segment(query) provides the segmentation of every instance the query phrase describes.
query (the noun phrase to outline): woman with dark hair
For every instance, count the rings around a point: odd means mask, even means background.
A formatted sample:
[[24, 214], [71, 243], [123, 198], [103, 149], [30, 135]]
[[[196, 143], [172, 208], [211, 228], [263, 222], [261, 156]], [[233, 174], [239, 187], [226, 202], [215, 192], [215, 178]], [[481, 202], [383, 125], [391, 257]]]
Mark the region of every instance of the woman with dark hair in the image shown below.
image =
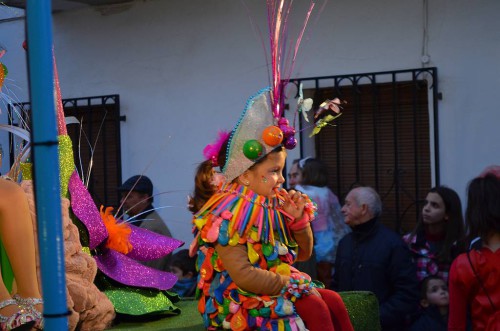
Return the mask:
[[437, 275], [446, 281], [448, 280], [449, 268], [454, 258], [465, 250], [464, 243], [464, 225], [461, 202], [457, 193], [453, 190], [444, 186], [438, 186], [431, 189], [427, 194], [420, 218], [414, 230], [402, 238], [408, 245], [412, 254], [417, 267], [417, 277], [420, 282], [429, 275]]
[[448, 330], [454, 331], [461, 330], [466, 330], [467, 322], [466, 316], [469, 308], [473, 330], [495, 331], [500, 330], [500, 179], [493, 172], [486, 172], [481, 176], [474, 179], [470, 182], [468, 189], [468, 202], [466, 212], [466, 219], [469, 238], [479, 237], [481, 241], [480, 245], [458, 256], [451, 266], [449, 283], [450, 303]]

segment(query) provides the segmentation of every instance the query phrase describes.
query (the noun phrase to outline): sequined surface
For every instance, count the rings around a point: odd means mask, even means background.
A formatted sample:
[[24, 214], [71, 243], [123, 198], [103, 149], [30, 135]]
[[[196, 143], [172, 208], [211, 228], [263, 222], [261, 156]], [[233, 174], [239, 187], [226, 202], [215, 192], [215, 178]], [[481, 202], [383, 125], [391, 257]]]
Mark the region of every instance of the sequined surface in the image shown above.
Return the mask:
[[57, 121], [58, 131], [59, 135], [66, 135], [67, 133], [64, 113], [60, 88], [60, 86], [56, 64], [55, 57], [53, 58], [54, 74], [54, 95], [56, 107]]
[[103, 249], [100, 254], [94, 256], [100, 271], [101, 271], [107, 276], [125, 285], [149, 288], [154, 288], [162, 290], [168, 290], [176, 283], [177, 277], [172, 273], [159, 271], [145, 266], [118, 252], [108, 249]]
[[133, 248], [131, 252], [127, 254], [127, 256], [136, 260], [147, 261], [163, 257], [184, 244], [182, 241], [157, 234], [151, 231], [146, 230], [133, 225], [129, 225], [133, 232], [130, 234], [129, 241]]
[[379, 305], [376, 297], [372, 292], [364, 291], [347, 291], [345, 292], [338, 292], [347, 308], [350, 319], [355, 330], [368, 330], [377, 331], [381, 330], [379, 319]]
[[245, 109], [230, 138], [227, 155], [227, 162], [222, 172], [225, 176], [228, 183], [229, 182], [241, 174], [247, 169], [254, 164], [254, 161], [250, 160], [244, 155], [243, 148], [246, 142], [253, 139], [260, 141], [264, 149], [262, 154], [265, 155], [274, 149], [274, 147], [269, 146], [263, 141], [262, 134], [265, 128], [276, 124], [272, 115], [268, 99], [269, 93], [269, 89], [264, 89], [248, 100]]
[[121, 314], [136, 315], [134, 316], [149, 314], [159, 314], [176, 315], [180, 314], [180, 309], [173, 304], [179, 300], [177, 295], [164, 291], [158, 291], [147, 289], [124, 287], [116, 287], [108, 284], [104, 291], [106, 295], [112, 302], [116, 312]]
[[154, 288], [162, 290], [170, 289], [178, 279], [174, 274], [157, 270], [144, 266], [131, 258], [140, 257], [141, 260], [147, 261], [151, 259], [164, 256], [184, 243], [181, 241], [156, 234], [147, 230], [130, 225], [132, 230], [130, 241], [133, 247], [130, 257], [116, 251], [104, 248], [104, 244], [108, 237], [108, 233], [100, 214], [90, 195], [75, 171], [69, 181], [69, 191], [71, 195], [71, 205], [74, 215], [86, 226], [89, 236], [89, 248], [97, 251], [96, 259], [99, 270], [112, 279], [122, 284], [139, 287]]
[[74, 171], [69, 180], [69, 190], [71, 197], [71, 207], [76, 217], [84, 224], [88, 231], [89, 235], [89, 248], [94, 249], [107, 238], [108, 234], [99, 212], [92, 199], [79, 177], [76, 171]]
[[32, 164], [30, 163], [20, 163], [20, 167], [22, 176], [22, 180], [31, 180], [33, 179], [32, 172]]
[[61, 195], [64, 197], [68, 197], [68, 186], [69, 180], [72, 174], [75, 170], [74, 161], [71, 138], [67, 135], [58, 135], [59, 145], [59, 155], [60, 169], [61, 191]]

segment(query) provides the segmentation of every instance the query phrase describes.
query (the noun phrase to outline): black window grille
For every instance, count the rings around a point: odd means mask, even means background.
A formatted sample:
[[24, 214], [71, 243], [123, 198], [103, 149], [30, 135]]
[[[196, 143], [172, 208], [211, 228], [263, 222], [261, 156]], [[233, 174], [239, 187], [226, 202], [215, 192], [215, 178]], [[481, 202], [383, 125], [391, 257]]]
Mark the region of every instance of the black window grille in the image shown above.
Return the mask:
[[[304, 98], [312, 97], [317, 105], [326, 99], [338, 98], [347, 101], [341, 116], [332, 123], [336, 126], [327, 126], [314, 138], [315, 154], [328, 165], [330, 188], [343, 200], [352, 187], [362, 185], [373, 186], [382, 198], [384, 211], [382, 217], [382, 222], [399, 232], [406, 232], [414, 227], [421, 210], [421, 202], [431, 187], [433, 178], [436, 185], [440, 182], [439, 174], [438, 109], [437, 68], [421, 68], [406, 70], [346, 75], [292, 79], [290, 83], [304, 85]], [[308, 129], [299, 136], [303, 143], [308, 138]], [[300, 120], [300, 130], [306, 129], [310, 124]]]
[[[121, 156], [120, 133], [120, 123], [123, 119], [120, 115], [120, 105], [119, 94], [102, 96], [66, 99], [62, 99], [65, 116], [76, 118], [77, 124], [67, 124], [67, 132], [73, 143], [73, 149], [75, 165], [80, 175], [84, 180], [97, 206], [118, 206], [120, 198], [116, 189], [121, 183]], [[22, 122], [29, 118], [30, 104], [26, 102], [15, 105], [16, 109], [9, 108], [9, 120], [10, 124], [26, 127], [30, 124]], [[10, 135], [10, 146], [14, 146], [10, 152], [11, 164], [13, 164], [19, 142], [16, 138]]]

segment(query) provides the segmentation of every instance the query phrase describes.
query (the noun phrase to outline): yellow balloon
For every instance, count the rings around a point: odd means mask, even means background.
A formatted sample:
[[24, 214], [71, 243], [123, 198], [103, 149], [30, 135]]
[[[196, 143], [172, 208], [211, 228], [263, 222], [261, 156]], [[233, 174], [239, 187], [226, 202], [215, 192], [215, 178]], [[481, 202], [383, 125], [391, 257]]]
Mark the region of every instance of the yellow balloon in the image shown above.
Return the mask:
[[249, 243], [247, 243], [247, 248], [249, 260], [252, 263], [250, 264], [254, 264], [259, 261], [259, 256], [258, 254], [253, 247], [253, 245]]

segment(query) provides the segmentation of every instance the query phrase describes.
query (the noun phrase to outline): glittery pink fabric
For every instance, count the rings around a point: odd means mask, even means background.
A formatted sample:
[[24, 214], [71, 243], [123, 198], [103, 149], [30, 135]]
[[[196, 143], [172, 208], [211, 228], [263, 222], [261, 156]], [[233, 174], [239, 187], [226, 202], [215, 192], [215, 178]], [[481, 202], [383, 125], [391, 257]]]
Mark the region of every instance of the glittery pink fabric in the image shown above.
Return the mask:
[[114, 280], [126, 285], [139, 287], [154, 288], [161, 290], [168, 290], [176, 283], [177, 278], [173, 273], [159, 271], [140, 264], [137, 260], [147, 261], [165, 256], [173, 251], [184, 243], [178, 240], [157, 234], [130, 224], [132, 230], [129, 239], [133, 249], [127, 256], [123, 254], [104, 247], [103, 243], [107, 240], [108, 232], [90, 195], [75, 171], [70, 178], [69, 187], [71, 198], [71, 206], [75, 215], [86, 227], [89, 233], [90, 249], [98, 249], [98, 253], [94, 257], [100, 270], [106, 275]]
[[88, 191], [79, 177], [76, 171], [70, 176], [69, 186], [69, 190], [71, 197], [71, 207], [76, 217], [84, 224], [88, 231], [89, 235], [89, 248], [92, 250], [96, 248], [101, 243], [106, 240], [108, 233], [97, 208]]
[[161, 290], [167, 290], [173, 287], [177, 280], [177, 278], [173, 273], [165, 272], [145, 266], [126, 256], [120, 253], [110, 249], [104, 249], [98, 255], [94, 256], [98, 266], [99, 270], [112, 279], [126, 285], [137, 287], [154, 288]]
[[64, 113], [63, 108], [62, 99], [59, 81], [58, 72], [57, 70], [55, 56], [53, 57], [54, 77], [54, 89], [55, 101], [57, 112], [57, 119], [58, 133], [59, 135], [63, 135], [67, 134], [67, 132]]
[[132, 251], [127, 254], [127, 256], [133, 259], [141, 261], [148, 261], [160, 258], [172, 252], [177, 248], [185, 244], [182, 241], [164, 236], [142, 228], [133, 225], [129, 225], [132, 230], [129, 240], [133, 248]]

